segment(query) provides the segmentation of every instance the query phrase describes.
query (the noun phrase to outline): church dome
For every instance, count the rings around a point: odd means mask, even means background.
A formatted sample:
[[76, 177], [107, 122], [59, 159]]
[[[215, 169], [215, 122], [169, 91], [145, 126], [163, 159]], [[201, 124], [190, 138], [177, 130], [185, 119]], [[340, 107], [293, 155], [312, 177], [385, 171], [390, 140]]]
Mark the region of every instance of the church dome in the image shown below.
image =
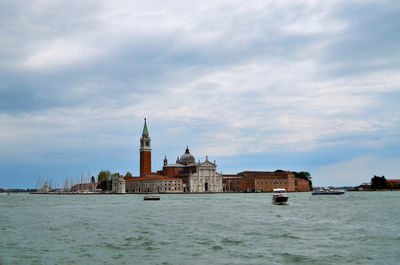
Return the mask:
[[194, 156], [191, 155], [188, 147], [187, 146], [185, 152], [179, 159], [179, 163], [183, 164], [187, 165], [185, 164], [194, 163], [195, 161], [195, 160]]

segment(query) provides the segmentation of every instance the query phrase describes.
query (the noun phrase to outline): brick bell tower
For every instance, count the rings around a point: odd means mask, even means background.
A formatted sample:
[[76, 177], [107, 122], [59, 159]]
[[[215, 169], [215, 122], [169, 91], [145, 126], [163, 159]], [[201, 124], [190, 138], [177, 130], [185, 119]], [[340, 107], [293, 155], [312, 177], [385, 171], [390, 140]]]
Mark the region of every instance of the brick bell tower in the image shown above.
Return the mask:
[[140, 176], [146, 175], [151, 173], [151, 140], [149, 136], [146, 120], [146, 117], [144, 120], [144, 126], [142, 136], [140, 140]]

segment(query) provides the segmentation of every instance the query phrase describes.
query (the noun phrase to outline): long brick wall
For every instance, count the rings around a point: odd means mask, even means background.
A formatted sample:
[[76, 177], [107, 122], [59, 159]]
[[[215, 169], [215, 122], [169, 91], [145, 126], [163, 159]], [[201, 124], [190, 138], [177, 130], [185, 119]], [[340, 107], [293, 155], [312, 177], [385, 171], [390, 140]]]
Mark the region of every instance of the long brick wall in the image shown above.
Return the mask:
[[223, 175], [224, 191], [231, 192], [272, 192], [276, 188], [285, 188], [288, 192], [305, 191], [310, 191], [310, 187], [308, 181], [300, 179], [295, 178], [293, 173], [286, 171], [273, 172], [251, 171], [245, 171], [239, 173], [235, 175]]

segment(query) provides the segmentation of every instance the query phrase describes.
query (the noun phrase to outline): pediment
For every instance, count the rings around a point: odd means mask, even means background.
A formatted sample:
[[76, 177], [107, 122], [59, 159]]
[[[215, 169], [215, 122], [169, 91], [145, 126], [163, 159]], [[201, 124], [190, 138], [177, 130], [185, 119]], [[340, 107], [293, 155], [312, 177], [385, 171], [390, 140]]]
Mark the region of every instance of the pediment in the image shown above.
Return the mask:
[[206, 161], [198, 163], [198, 166], [203, 167], [215, 167], [217, 166], [213, 163], [209, 161]]

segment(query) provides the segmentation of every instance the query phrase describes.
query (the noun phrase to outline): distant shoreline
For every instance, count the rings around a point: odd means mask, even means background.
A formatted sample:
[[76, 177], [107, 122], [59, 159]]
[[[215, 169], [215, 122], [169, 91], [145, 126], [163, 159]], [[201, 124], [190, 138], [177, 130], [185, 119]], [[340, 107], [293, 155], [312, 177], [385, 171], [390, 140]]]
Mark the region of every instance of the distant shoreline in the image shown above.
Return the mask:
[[[23, 191], [10, 191], [9, 194], [26, 193], [28, 193], [34, 195], [126, 195], [133, 194], [137, 195], [156, 194], [167, 194], [165, 195], [174, 194], [246, 194], [246, 192], [193, 192], [171, 193], [121, 193], [123, 194], [117, 193], [87, 193], [85, 192], [81, 193], [59, 192], [53, 192], [43, 193], [39, 192]], [[348, 192], [381, 192], [400, 191], [400, 189], [382, 189], [360, 190], [355, 190], [349, 189], [345, 191]], [[248, 192], [247, 194], [253, 193], [256, 194], [269, 193], [273, 193], [271, 192]], [[313, 191], [305, 191], [303, 192], [289, 192], [292, 193], [310, 193]], [[0, 192], [0, 194], [7, 194], [7, 192]]]
[[373, 192], [386, 191], [384, 192], [389, 191], [400, 191], [400, 189], [373, 189], [371, 190], [348, 190], [345, 192]]
[[[181, 195], [188, 194], [186, 195], [195, 194], [263, 194], [263, 193], [267, 194], [271, 194], [274, 192], [221, 192], [190, 192], [172, 193], [174, 192], [168, 193], [150, 193], [152, 192], [146, 193], [71, 193], [65, 192], [67, 193], [50, 192], [46, 193], [34, 192], [29, 192], [30, 194], [37, 195], [128, 195], [132, 194], [137, 195], [161, 194], [170, 195], [177, 194]], [[312, 193], [309, 191], [305, 192], [289, 192], [292, 193]]]

